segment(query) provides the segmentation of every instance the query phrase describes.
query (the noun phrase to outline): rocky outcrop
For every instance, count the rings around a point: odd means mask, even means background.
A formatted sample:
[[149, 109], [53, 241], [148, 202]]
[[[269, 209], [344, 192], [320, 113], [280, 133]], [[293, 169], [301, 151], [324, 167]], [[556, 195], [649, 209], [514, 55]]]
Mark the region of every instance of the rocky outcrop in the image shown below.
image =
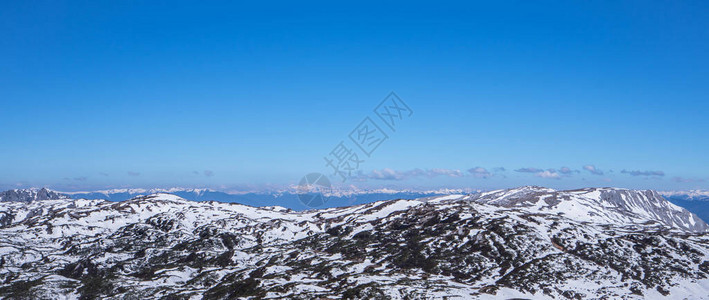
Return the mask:
[[44, 188], [38, 190], [24, 189], [18, 189], [5, 191], [0, 193], [0, 202], [28, 202], [42, 200], [51, 200], [66, 199], [70, 197]]

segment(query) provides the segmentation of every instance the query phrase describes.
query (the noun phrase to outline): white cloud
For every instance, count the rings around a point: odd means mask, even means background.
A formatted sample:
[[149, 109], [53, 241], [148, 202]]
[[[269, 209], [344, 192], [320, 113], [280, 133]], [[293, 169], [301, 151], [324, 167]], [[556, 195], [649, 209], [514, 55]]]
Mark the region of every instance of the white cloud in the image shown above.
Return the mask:
[[645, 177], [653, 176], [657, 176], [661, 177], [666, 175], [663, 171], [632, 171], [622, 170], [621, 173], [626, 174], [628, 174], [632, 176], [647, 176]]
[[476, 167], [468, 170], [468, 171], [473, 177], [480, 178], [488, 178], [494, 175], [491, 173], [486, 169], [482, 167]]
[[561, 177], [561, 175], [559, 173], [548, 170], [545, 171], [536, 173], [535, 176], [543, 178], [552, 179], [560, 179]]
[[576, 170], [572, 170], [572, 169], [567, 167], [563, 167], [559, 169], [559, 173], [566, 175], [569, 175], [573, 173], [579, 173], [580, 171]]
[[452, 177], [462, 177], [464, 173], [459, 170], [451, 169], [445, 169], [435, 168], [437, 169], [432, 169], [427, 172], [427, 176], [432, 177], [438, 176], [440, 175]]
[[542, 169], [534, 168], [519, 168], [521, 169], [516, 169], [515, 172], [528, 173], [538, 173], [543, 171]]
[[586, 165], [582, 168], [585, 170], [589, 172], [594, 175], [604, 175], [604, 173], [602, 170], [598, 169], [593, 165]]

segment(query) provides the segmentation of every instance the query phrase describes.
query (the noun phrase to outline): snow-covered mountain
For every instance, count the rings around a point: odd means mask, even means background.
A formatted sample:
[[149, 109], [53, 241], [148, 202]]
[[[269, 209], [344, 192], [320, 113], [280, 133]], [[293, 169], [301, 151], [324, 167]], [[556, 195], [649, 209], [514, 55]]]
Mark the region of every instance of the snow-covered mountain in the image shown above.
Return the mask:
[[[83, 192], [63, 192], [72, 198], [77, 199], [100, 199], [112, 201], [122, 201], [141, 196], [158, 193], [170, 193], [185, 199], [195, 201], [213, 201], [239, 203], [254, 206], [281, 206], [296, 210], [304, 210], [313, 208], [305, 205], [300, 201], [297, 189], [294, 187], [290, 189], [280, 190], [244, 191], [232, 193], [207, 189], [176, 188], [160, 189], [118, 189]], [[460, 192], [465, 190], [452, 190], [448, 189], [432, 190], [408, 190], [374, 189], [369, 190], [353, 189], [336, 189], [327, 194], [327, 202], [316, 208], [325, 208], [347, 206], [372, 202], [377, 200], [403, 198], [409, 199]]]
[[556, 191], [533, 186], [481, 194], [437, 196], [412, 200], [387, 200], [362, 205], [297, 212], [280, 207], [253, 207], [229, 203], [188, 201], [171, 194], [156, 194], [119, 202], [95, 200], [64, 199], [0, 203], [0, 213], [7, 220], [0, 229], [0, 298], [20, 299], [103, 298], [126, 299], [225, 299], [229, 298], [312, 299], [344, 298], [351, 299], [509, 298], [556, 299], [653, 299], [667, 296], [680, 299], [709, 299], [709, 236], [704, 223], [652, 192], [615, 189], [588, 189], [573, 191]]
[[581, 221], [619, 225], [635, 225], [647, 222], [655, 222], [666, 226], [694, 232], [705, 232], [709, 230], [709, 226], [693, 213], [668, 201], [657, 192], [649, 190], [641, 191], [613, 188], [589, 188], [576, 190], [562, 191], [539, 187], [528, 186], [515, 189], [493, 191], [477, 194], [471, 197], [472, 201], [506, 207], [523, 207], [529, 210], [541, 212], [562, 214], [574, 220]]
[[49, 190], [45, 188], [39, 189], [17, 189], [0, 192], [0, 202], [28, 202], [40, 200], [46, 200], [63, 199], [68, 198], [68, 196]]
[[690, 191], [668, 191], [660, 192], [667, 200], [688, 210], [694, 213], [703, 220], [709, 221], [709, 191], [692, 190]]

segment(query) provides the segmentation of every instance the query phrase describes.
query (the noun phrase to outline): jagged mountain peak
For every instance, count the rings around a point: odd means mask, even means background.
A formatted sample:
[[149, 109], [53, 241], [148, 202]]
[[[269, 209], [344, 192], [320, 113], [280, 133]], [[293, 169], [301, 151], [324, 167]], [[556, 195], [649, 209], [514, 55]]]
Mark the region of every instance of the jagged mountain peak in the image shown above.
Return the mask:
[[45, 188], [39, 189], [18, 189], [8, 190], [0, 193], [0, 202], [28, 202], [40, 200], [51, 200], [68, 199], [68, 196]]

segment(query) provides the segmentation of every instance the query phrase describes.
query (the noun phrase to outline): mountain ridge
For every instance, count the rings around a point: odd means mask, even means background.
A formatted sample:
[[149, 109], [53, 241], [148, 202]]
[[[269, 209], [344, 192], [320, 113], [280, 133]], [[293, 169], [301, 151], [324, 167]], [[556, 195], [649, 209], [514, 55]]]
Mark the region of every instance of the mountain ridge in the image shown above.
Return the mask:
[[[473, 201], [506, 207], [528, 207], [537, 206], [536, 209], [547, 210], [558, 208], [558, 213], [576, 213], [578, 218], [589, 219], [589, 215], [596, 215], [595, 220], [604, 217], [607, 222], [620, 219], [630, 222], [641, 223], [636, 219], [649, 218], [667, 225], [691, 230], [704, 231], [709, 230], [709, 226], [700, 218], [691, 212], [668, 201], [658, 192], [651, 190], [635, 190], [609, 187], [560, 190], [536, 186], [524, 186], [522, 187], [473, 193], [464, 196]], [[194, 189], [173, 188], [169, 189], [158, 189], [108, 190], [87, 194], [93, 196], [79, 199], [122, 201], [142, 196], [141, 192], [164, 193], [172, 193], [184, 199], [196, 201], [215, 201], [237, 203], [258, 207], [267, 206], [282, 206], [294, 210], [313, 209], [303, 206], [297, 199], [297, 194], [288, 194], [283, 198], [283, 192], [272, 194], [228, 194], [208, 189]], [[24, 201], [55, 199], [82, 196], [87, 196], [86, 192], [77, 192], [70, 196], [43, 188], [27, 190], [12, 190], [0, 193], [0, 201]], [[377, 191], [362, 191], [365, 193], [374, 192], [359, 199], [351, 198], [337, 199], [322, 208], [346, 206], [368, 203], [385, 197], [396, 198], [416, 198], [435, 197], [440, 195], [424, 193], [401, 193], [381, 194]], [[567, 200], [573, 199], [580, 202], [578, 207], [585, 208], [580, 212], [569, 202], [563, 202], [558, 199]], [[117, 199], [110, 196], [113, 191], [121, 196]], [[608, 209], [616, 210], [615, 214], [607, 213]], [[602, 211], [593, 207], [603, 207]]]
[[0, 202], [28, 202], [42, 200], [49, 200], [66, 199], [70, 197], [61, 193], [50, 190], [46, 188], [42, 188], [40, 189], [14, 189], [0, 192]]
[[706, 299], [709, 289], [709, 235], [658, 222], [627, 225], [574, 219], [557, 211], [524, 205], [497, 205], [476, 201], [472, 195], [451, 195], [410, 200], [396, 199], [344, 207], [304, 211], [294, 211], [279, 207], [257, 207], [221, 202], [194, 202], [169, 194], [154, 194], [120, 202], [100, 200], [61, 199], [29, 202], [2, 202], [0, 214], [15, 216], [0, 228], [0, 297], [15, 298], [51, 299], [63, 294], [67, 299], [86, 298], [242, 298], [249, 299], [272, 298], [426, 299], [450, 296], [468, 298], [601, 299], [606, 298], [641, 299], [667, 296]]
[[571, 215], [577, 219], [589, 221], [602, 222], [642, 223], [643, 219], [656, 221], [671, 227], [677, 227], [692, 231], [704, 232], [709, 230], [709, 226], [701, 219], [691, 212], [668, 201], [657, 192], [652, 190], [634, 190], [618, 188], [587, 188], [571, 190], [556, 190], [547, 188], [531, 186], [526, 186], [519, 188], [493, 191], [477, 194], [470, 197], [472, 201], [506, 207], [520, 207], [531, 208], [537, 211], [547, 210]]

